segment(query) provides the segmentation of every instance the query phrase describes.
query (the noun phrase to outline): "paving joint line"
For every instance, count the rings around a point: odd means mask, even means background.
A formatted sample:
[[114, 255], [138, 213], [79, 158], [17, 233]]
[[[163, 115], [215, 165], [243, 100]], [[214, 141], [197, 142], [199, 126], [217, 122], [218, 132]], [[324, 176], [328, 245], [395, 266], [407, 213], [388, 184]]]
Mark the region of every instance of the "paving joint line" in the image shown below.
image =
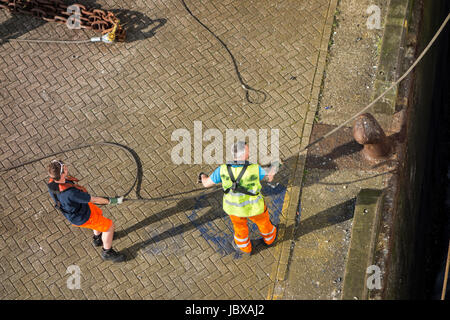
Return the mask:
[[[303, 178], [303, 173], [306, 161], [307, 150], [296, 155], [296, 161], [289, 180], [283, 205], [280, 218], [279, 242], [275, 247], [275, 253], [276, 261], [271, 271], [270, 276], [272, 283], [269, 287], [266, 300], [278, 300], [282, 299], [285, 287], [285, 281], [291, 250], [291, 241], [294, 236], [296, 216], [300, 198], [301, 190], [301, 185]], [[313, 123], [307, 123], [308, 115], [311, 119], [311, 114], [315, 115], [318, 106], [320, 90], [324, 71], [328, 52], [328, 43], [330, 38], [338, 0], [330, 0], [326, 18], [323, 26], [319, 51], [317, 55], [316, 66], [308, 102], [308, 107], [302, 129], [300, 150], [307, 146], [311, 136]]]

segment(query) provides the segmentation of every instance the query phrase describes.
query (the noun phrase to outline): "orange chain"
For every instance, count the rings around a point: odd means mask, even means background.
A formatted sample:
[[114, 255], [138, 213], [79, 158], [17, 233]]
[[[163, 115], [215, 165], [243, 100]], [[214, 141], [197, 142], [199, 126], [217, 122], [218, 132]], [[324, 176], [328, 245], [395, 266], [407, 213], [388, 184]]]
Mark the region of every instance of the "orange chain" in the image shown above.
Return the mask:
[[[112, 32], [115, 28], [115, 41], [125, 41], [126, 31], [120, 26], [119, 21], [112, 12], [99, 9], [87, 9], [84, 5], [78, 4], [67, 5], [58, 0], [0, 0], [0, 8], [5, 9], [13, 13], [18, 13], [35, 16], [49, 22], [55, 22], [63, 24], [67, 24], [69, 18], [73, 18], [72, 23], [77, 24], [82, 29], [86, 29], [105, 34]], [[74, 10], [74, 7], [78, 7], [78, 10]]]

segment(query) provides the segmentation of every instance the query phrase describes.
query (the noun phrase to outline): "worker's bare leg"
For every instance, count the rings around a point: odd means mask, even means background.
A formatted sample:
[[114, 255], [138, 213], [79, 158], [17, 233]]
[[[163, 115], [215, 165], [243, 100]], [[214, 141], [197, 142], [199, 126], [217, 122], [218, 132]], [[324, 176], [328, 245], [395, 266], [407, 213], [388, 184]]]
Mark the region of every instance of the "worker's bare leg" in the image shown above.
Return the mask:
[[102, 237], [103, 247], [106, 251], [112, 247], [112, 243], [114, 232], [115, 226], [113, 222], [111, 226], [108, 230], [108, 231], [102, 233]]

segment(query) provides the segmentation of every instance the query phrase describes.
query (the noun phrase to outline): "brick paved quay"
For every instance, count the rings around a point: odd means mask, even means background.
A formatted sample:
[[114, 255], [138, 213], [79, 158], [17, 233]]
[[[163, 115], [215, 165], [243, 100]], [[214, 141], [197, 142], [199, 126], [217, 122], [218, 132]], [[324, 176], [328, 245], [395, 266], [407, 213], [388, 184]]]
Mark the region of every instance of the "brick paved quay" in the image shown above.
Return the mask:
[[[115, 220], [119, 237], [113, 243], [115, 248], [126, 253], [130, 259], [122, 264], [103, 263], [98, 249], [91, 246], [91, 231], [72, 227], [53, 207], [46, 189], [46, 166], [48, 159], [0, 174], [0, 299], [269, 299], [273, 296], [274, 282], [285, 271], [288, 241], [283, 241], [292, 219], [284, 214], [295, 212], [298, 201], [298, 171], [303, 167], [297, 153], [308, 142], [316, 106], [336, 0], [298, 1], [220, 1], [186, 0], [193, 13], [227, 44], [238, 64], [241, 75], [247, 84], [266, 93], [266, 100], [261, 104], [250, 104], [246, 100], [229, 55], [223, 46], [187, 13], [181, 1], [78, 1], [84, 4], [115, 11], [128, 31], [128, 42], [109, 45], [98, 43], [60, 45], [56, 44], [0, 42], [0, 138], [1, 144], [0, 167], [4, 168], [64, 149], [99, 141], [109, 141], [126, 145], [140, 157], [143, 173], [140, 194], [145, 199], [186, 192], [174, 200], [154, 202], [126, 202], [119, 206], [103, 206], [104, 215]], [[211, 172], [217, 165], [195, 164], [173, 164], [170, 151], [178, 143], [170, 138], [176, 129], [186, 129], [194, 135], [194, 121], [201, 121], [203, 130], [217, 129], [224, 134], [228, 128], [280, 130], [280, 156], [286, 162], [276, 181], [280, 184], [275, 188], [265, 185], [263, 190], [274, 222], [281, 222], [279, 243], [270, 249], [258, 244], [252, 257], [243, 257], [233, 251], [230, 244], [233, 236], [230, 222], [221, 209], [222, 192], [216, 190], [190, 191], [199, 187], [196, 182], [199, 171]], [[69, 163], [71, 171], [92, 194], [113, 196], [127, 191], [135, 179], [135, 162], [126, 152], [106, 146], [75, 151], [58, 156]], [[0, 14], [0, 38], [45, 39], [85, 39], [96, 35], [90, 31], [70, 30], [64, 26], [22, 16], [13, 16], [1, 9]], [[77, 265], [81, 272], [81, 289], [68, 289], [68, 266]], [[253, 228], [252, 238], [259, 238]]]

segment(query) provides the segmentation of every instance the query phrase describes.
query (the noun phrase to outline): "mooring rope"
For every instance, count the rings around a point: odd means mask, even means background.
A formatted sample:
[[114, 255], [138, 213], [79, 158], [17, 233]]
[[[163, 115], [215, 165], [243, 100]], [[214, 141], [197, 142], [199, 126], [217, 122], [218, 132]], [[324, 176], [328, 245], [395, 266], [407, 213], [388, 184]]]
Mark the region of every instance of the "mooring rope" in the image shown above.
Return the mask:
[[334, 129], [315, 140], [299, 151], [300, 154], [307, 149], [321, 141], [336, 132], [342, 128], [351, 121], [368, 110], [371, 107], [383, 97], [392, 89], [396, 86], [403, 80], [406, 78], [422, 59], [429, 50], [443, 30], [450, 18], [450, 14], [448, 14], [445, 20], [441, 26], [427, 46], [411, 66], [404, 74], [387, 89], [380, 95], [360, 111], [354, 115]]

